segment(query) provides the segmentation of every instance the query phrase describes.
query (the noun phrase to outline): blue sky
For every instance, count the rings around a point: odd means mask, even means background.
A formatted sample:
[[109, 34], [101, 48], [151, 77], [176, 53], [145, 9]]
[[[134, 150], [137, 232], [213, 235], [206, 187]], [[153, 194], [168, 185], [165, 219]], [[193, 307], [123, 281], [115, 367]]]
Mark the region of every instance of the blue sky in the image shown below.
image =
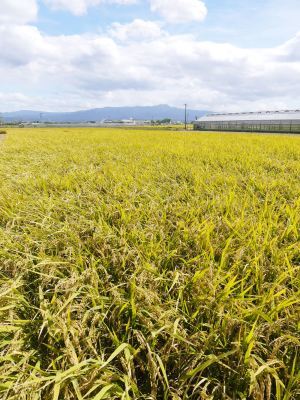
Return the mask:
[[300, 107], [299, 89], [300, 81], [300, 0], [255, 0], [249, 1], [225, 0], [1, 0], [0, 29], [0, 98], [4, 108], [0, 111], [29, 108], [48, 110], [69, 110], [93, 107], [143, 104], [148, 105], [162, 103], [179, 106], [186, 102], [192, 106], [204, 109], [226, 111]]

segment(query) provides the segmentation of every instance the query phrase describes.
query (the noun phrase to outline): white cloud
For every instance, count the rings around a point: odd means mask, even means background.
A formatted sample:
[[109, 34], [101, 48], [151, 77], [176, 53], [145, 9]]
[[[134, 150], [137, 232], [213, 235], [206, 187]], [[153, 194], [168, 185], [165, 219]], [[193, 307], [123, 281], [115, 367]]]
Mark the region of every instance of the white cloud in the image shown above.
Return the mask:
[[136, 0], [44, 0], [46, 4], [55, 10], [67, 10], [74, 14], [78, 16], [83, 15], [87, 12], [89, 7], [97, 6], [102, 3], [113, 4], [120, 4], [124, 5], [136, 3]]
[[107, 34], [50, 36], [42, 33], [34, 26], [20, 24], [0, 25], [0, 46], [1, 50], [0, 67], [1, 110], [32, 108], [50, 110], [65, 110], [112, 105], [127, 105], [167, 103], [180, 106], [186, 102], [192, 107], [220, 111], [248, 110], [299, 107], [300, 83], [299, 79], [300, 69], [299, 51], [300, 47], [300, 34], [280, 46], [268, 49], [244, 49], [225, 43], [203, 42], [191, 35], [180, 35], [165, 33], [156, 22], [135, 20], [129, 24], [113, 24]]
[[10, 23], [15, 23], [20, 24], [30, 22], [35, 20], [38, 12], [38, 8], [36, 0], [1, 0], [0, 21], [1, 24]]
[[159, 37], [163, 35], [164, 33], [158, 23], [151, 21], [147, 21], [139, 19], [135, 19], [134, 21], [128, 24], [124, 24], [116, 23], [112, 24], [111, 28], [110, 28], [109, 32], [112, 37], [121, 41], [139, 40], [151, 40]]
[[150, 0], [151, 10], [158, 13], [165, 19], [169, 22], [174, 23], [179, 23], [191, 21], [203, 21], [207, 14], [207, 10], [206, 6], [204, 2], [200, 0]]
[[46, 61], [48, 59], [53, 60], [56, 56], [57, 47], [51, 45], [39, 31], [36, 27], [28, 25], [0, 25], [0, 44], [1, 52], [0, 65], [6, 65], [15, 68], [35, 62], [38, 60], [42, 60]]
[[293, 62], [300, 62], [300, 31], [295, 37], [287, 42], [282, 46], [279, 47], [280, 53], [279, 57], [282, 61]]

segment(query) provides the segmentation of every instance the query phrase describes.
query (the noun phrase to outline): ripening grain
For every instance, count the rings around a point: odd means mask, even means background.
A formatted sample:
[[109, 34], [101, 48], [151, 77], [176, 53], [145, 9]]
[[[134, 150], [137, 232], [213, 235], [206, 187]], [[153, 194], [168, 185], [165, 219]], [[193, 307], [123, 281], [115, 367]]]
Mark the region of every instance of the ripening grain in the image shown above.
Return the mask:
[[179, 399], [228, 399], [287, 400], [300, 398], [300, 307], [300, 181], [300, 137], [193, 133], [91, 129], [25, 129], [9, 131], [0, 148], [0, 398], [22, 400]]

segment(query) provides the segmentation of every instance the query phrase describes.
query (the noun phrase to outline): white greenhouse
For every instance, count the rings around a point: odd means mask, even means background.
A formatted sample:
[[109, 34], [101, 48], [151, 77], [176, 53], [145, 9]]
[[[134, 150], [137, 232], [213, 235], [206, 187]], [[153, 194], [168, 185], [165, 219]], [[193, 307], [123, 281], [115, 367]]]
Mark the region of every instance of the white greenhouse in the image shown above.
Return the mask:
[[270, 132], [293, 133], [300, 133], [300, 110], [295, 110], [293, 111], [288, 110], [284, 111], [271, 111], [259, 112], [237, 113], [215, 114], [211, 114], [200, 118], [193, 122], [194, 130], [209, 131], [233, 131], [256, 132]]

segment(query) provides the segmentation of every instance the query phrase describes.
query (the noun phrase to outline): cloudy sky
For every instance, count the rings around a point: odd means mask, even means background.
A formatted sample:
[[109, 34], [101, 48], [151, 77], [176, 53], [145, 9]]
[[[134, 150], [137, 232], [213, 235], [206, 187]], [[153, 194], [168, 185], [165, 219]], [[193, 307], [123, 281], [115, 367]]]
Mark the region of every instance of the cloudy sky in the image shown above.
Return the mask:
[[300, 108], [300, 0], [83, 0], [0, 0], [0, 111], [11, 111], [21, 109], [32, 109], [50, 111], [66, 111], [106, 106], [169, 104], [179, 106], [188, 103], [190, 107], [214, 111], [237, 111]]

